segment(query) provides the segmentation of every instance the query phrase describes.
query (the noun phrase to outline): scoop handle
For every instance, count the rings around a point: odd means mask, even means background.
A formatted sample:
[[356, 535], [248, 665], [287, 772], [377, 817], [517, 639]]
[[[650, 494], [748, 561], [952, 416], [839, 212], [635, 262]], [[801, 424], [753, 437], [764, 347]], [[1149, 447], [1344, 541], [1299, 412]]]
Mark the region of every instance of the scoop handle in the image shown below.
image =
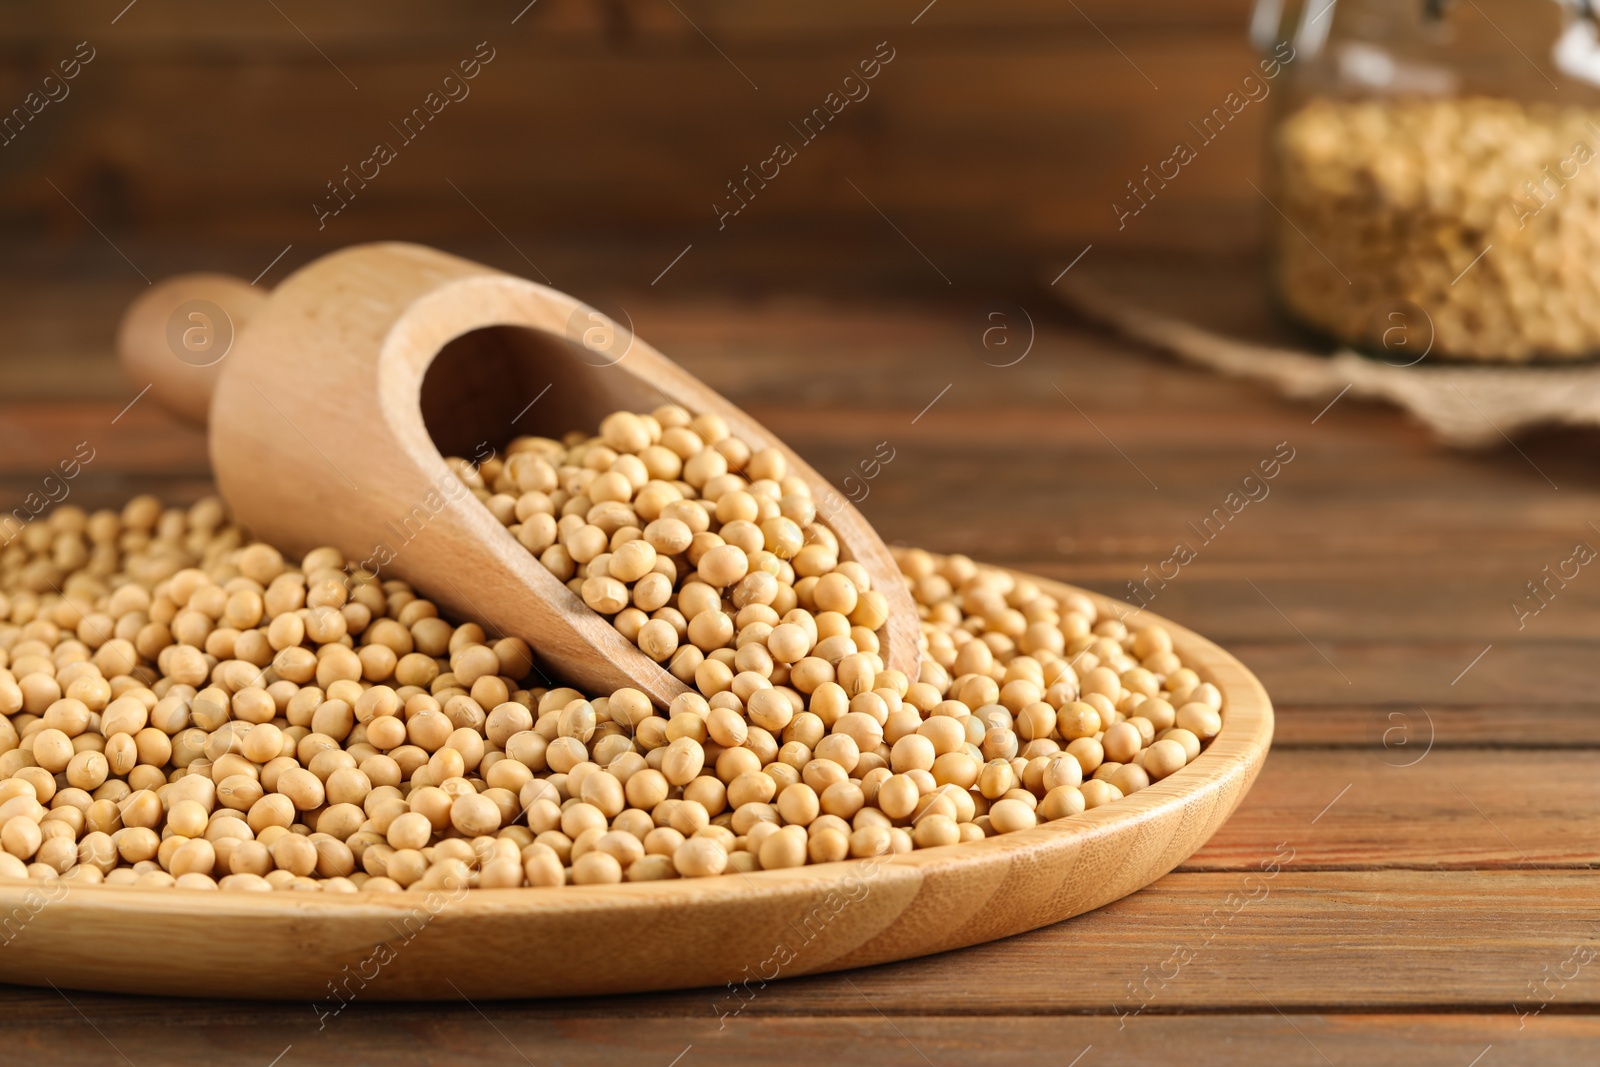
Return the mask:
[[175, 276], [153, 286], [128, 306], [118, 329], [117, 347], [124, 369], [137, 386], [149, 382], [152, 396], [171, 413], [200, 427], [207, 424], [212, 394], [241, 328], [262, 309], [269, 292], [231, 275], [215, 273], [196, 273]]

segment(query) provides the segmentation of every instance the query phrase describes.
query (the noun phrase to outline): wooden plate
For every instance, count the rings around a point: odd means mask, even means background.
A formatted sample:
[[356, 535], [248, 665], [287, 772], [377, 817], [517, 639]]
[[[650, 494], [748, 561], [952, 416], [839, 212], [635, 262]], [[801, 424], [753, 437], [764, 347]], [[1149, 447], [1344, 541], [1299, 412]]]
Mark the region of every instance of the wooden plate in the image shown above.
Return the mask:
[[[910, 958], [1001, 938], [1073, 917], [1132, 893], [1170, 871], [1200, 847], [1236, 808], [1265, 759], [1274, 725], [1270, 701], [1258, 680], [1231, 655], [1191, 631], [1147, 613], [1134, 623], [1166, 625], [1179, 656], [1224, 695], [1224, 729], [1183, 771], [1115, 803], [1020, 833], [889, 857], [701, 879], [586, 887], [335, 896], [155, 890], [0, 880], [0, 982], [132, 993], [310, 1000], [324, 1013], [354, 999], [498, 998], [581, 995], [743, 983], [753, 993], [764, 981]], [[1073, 588], [1034, 577], [1044, 590], [1060, 596]], [[1090, 593], [1106, 609], [1119, 603]]]

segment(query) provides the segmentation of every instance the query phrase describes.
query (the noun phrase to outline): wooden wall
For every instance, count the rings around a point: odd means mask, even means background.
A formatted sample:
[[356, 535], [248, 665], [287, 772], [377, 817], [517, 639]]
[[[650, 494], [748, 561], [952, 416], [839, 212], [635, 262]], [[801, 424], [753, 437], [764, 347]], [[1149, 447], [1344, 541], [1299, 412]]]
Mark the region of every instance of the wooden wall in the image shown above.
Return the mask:
[[[1256, 173], [1265, 106], [1253, 105], [1139, 217], [1119, 231], [1110, 203], [1254, 67], [1245, 34], [1249, 0], [989, 0], [766, 0], [512, 0], [467, 4], [292, 0], [99, 0], [78, 4], [17, 0], [0, 12], [0, 114], [23, 101], [84, 40], [96, 57], [0, 151], [0, 229], [14, 250], [126, 271], [91, 223], [148, 273], [173, 249], [248, 247], [240, 271], [292, 242], [295, 261], [314, 248], [382, 237], [487, 242], [523, 272], [601, 270], [594, 249], [615, 248], [643, 283], [689, 242], [696, 248], [669, 276], [678, 286], [710, 281], [806, 288], [839, 279], [925, 288], [1036, 276], [1047, 260], [1071, 258], [1088, 242], [1130, 250], [1234, 251], [1254, 242], [1262, 206], [1244, 179]], [[391, 129], [485, 40], [495, 57], [470, 84], [470, 96], [450, 104], [408, 145]], [[895, 57], [814, 141], [805, 145], [791, 129], [885, 41]], [[797, 144], [797, 157], [721, 230], [713, 207], [744, 167], [766, 160], [779, 140]], [[312, 204], [385, 139], [398, 153], [321, 231]]]

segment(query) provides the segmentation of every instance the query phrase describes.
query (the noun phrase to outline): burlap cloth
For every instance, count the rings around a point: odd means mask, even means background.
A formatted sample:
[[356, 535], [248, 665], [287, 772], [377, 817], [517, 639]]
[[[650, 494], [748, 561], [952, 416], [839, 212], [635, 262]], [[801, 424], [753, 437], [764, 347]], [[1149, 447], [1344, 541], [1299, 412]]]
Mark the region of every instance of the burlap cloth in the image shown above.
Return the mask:
[[[1425, 358], [1413, 366], [1393, 365], [1349, 351], [1318, 353], [1261, 338], [1259, 307], [1218, 326], [1201, 322], [1229, 318], [1204, 301], [1196, 301], [1193, 283], [1179, 296], [1169, 271], [1148, 265], [1142, 270], [1115, 270], [1110, 278], [1081, 268], [1060, 277], [1051, 290], [1079, 313], [1137, 340], [1223, 374], [1260, 382], [1291, 398], [1332, 401], [1341, 395], [1383, 400], [1407, 410], [1445, 443], [1463, 448], [1500, 444], [1530, 427], [1547, 424], [1600, 425], [1600, 365], [1509, 367], [1457, 366]], [[1232, 276], [1223, 283], [1235, 301], [1259, 305], [1261, 282], [1253, 276], [1244, 281]], [[1207, 279], [1212, 301], [1231, 299]], [[1238, 287], [1244, 283], [1255, 288], [1247, 297]]]

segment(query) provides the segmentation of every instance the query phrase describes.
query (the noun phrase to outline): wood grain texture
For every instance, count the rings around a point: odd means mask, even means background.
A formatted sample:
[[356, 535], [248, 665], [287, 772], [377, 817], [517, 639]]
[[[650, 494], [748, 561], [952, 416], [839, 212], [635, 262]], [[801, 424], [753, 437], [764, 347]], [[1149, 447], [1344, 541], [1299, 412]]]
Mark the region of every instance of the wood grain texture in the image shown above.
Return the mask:
[[1381, 747], [1382, 732], [1398, 725], [1411, 727], [1413, 737], [1425, 741], [1431, 724], [1435, 747], [1469, 746], [1498, 752], [1508, 749], [1600, 749], [1600, 704], [1537, 704], [1474, 705], [1438, 708], [1423, 718], [1414, 705], [1395, 703], [1370, 706], [1344, 705], [1277, 705], [1275, 745], [1279, 749], [1304, 745]]
[[[596, 304], [614, 297], [659, 347], [789, 440], [824, 475], [837, 480], [886, 436], [900, 450], [863, 508], [891, 540], [964, 552], [1115, 594], [1280, 439], [1299, 449], [1263, 506], [1253, 505], [1151, 604], [1242, 654], [1276, 699], [1276, 749], [1237, 815], [1182, 869], [1115, 904], [1058, 926], [920, 961], [774, 983], [721, 1028], [717, 990], [508, 1003], [351, 1004], [322, 1031], [311, 1005], [199, 1001], [8, 988], [0, 1042], [86, 1065], [117, 1057], [78, 1011], [119, 1042], [135, 1063], [261, 1062], [350, 1062], [440, 1062], [465, 1055], [522, 1063], [488, 1017], [532, 1062], [671, 1064], [732, 1062], [860, 1059], [924, 1065], [899, 1028], [936, 1064], [1031, 1060], [1065, 1065], [1092, 1043], [1078, 1067], [1182, 1057], [1204, 1064], [1325, 1063], [1297, 1029], [1336, 1064], [1400, 1062], [1459, 1067], [1507, 1062], [1589, 1063], [1600, 1005], [1592, 964], [1564, 987], [1540, 986], [1581, 945], [1595, 945], [1594, 873], [1577, 865], [1596, 844], [1591, 759], [1600, 739], [1592, 664], [1600, 609], [1588, 572], [1518, 632], [1506, 601], [1600, 512], [1591, 433], [1541, 435], [1489, 453], [1442, 452], [1392, 411], [1342, 400], [1312, 426], [1321, 406], [1283, 403], [1250, 386], [1211, 378], [1066, 321], [1024, 294], [1039, 330], [1030, 356], [1011, 368], [985, 367], [977, 345], [982, 302], [648, 297], [640, 293], [677, 245], [636, 286], [580, 290]], [[43, 469], [90, 433], [105, 447], [73, 488], [74, 500], [110, 505], [146, 489], [185, 502], [209, 489], [203, 439], [141, 402], [110, 424], [140, 387], [119, 377], [108, 346], [120, 307], [143, 284], [94, 273], [95, 254], [67, 284], [60, 261], [0, 288], [0, 364], [0, 494], [13, 503]], [[1124, 279], [1242, 320], [1258, 313], [1224, 277], [1227, 260], [1172, 257], [1132, 267]], [[1413, 769], [1388, 768], [1380, 732], [1419, 704], [1432, 716], [1434, 749]], [[1203, 926], [1224, 929], [1135, 1019], [1136, 990]], [[1297, 850], [1262, 899], [1231, 909], [1281, 840]], [[253, 276], [283, 244], [218, 254], [213, 265]], [[1253, 580], [1356, 684], [1346, 685], [1245, 579]], [[1140, 480], [1088, 419], [1157, 479], [1159, 493]], [[520, 260], [502, 244], [471, 255], [515, 271]], [[1450, 682], [1489, 643], [1495, 646], [1453, 687]]]
[[1181, 869], [1188, 870], [1247, 870], [1270, 853], [1287, 826], [1315, 826], [1315, 833], [1296, 841], [1295, 870], [1407, 867], [1415, 869], [1600, 868], [1600, 830], [1591, 813], [1600, 809], [1600, 752], [1564, 749], [1529, 751], [1429, 749], [1427, 721], [1412, 709], [1410, 716], [1381, 714], [1372, 725], [1373, 735], [1355, 749], [1276, 751], [1241, 808]]
[[[100, 237], [39, 175], [45, 173], [146, 270], [137, 239], [178, 229], [193, 239], [252, 237], [270, 245], [260, 265], [290, 241], [302, 249], [393, 237], [425, 241], [490, 230], [474, 205], [548, 271], [560, 240], [626, 233], [660, 239], [666, 249], [644, 283], [690, 240], [699, 243], [682, 277], [704, 277], [707, 250], [795, 248], [824, 237], [836, 270], [869, 260], [865, 279], [893, 279], [933, 294], [946, 284], [848, 183], [854, 183], [948, 275], [971, 287], [1024, 278], [1035, 260], [1105, 239], [1132, 247], [1237, 248], [1257, 232], [1263, 206], [1243, 178], [1257, 174], [1266, 107], [1250, 106], [1142, 216], [1121, 230], [1111, 204], [1201, 118], [1255, 69], [1245, 0], [1128, 5], [1100, 0], [1072, 6], [1030, 0], [977, 7], [893, 0], [821, 5], [664, 4], [650, 0], [543, 0], [512, 25], [525, 4], [507, 0], [447, 14], [435, 4], [362, 2], [336, 7], [287, 1], [218, 20], [204, 4], [176, 4], [111, 21], [122, 4], [95, 4], [95, 14], [27, 4], [0, 23], [0, 99], [18, 101], [85, 37], [99, 51], [60, 104], [50, 104], [0, 157], [0, 215], [13, 230], [68, 240], [86, 250]], [[391, 130], [483, 40], [497, 57], [412, 145]], [[821, 136], [803, 143], [792, 129], [886, 40], [897, 56]], [[339, 218], [320, 229], [311, 205], [383, 139], [402, 152]], [[783, 140], [802, 153], [737, 219], [720, 228], [712, 205]], [[810, 257], [764, 255], [766, 272], [815, 285]], [[563, 145], [559, 167], [544, 154]]]
[[[686, 991], [507, 1005], [494, 1010], [537, 1018], [666, 1016], [710, 1019], [737, 1010], [737, 1020], [860, 1014], [862, 990], [889, 1016], [1138, 1015], [1128, 1025], [1173, 1012], [1256, 1012], [1269, 1005], [1285, 1011], [1371, 1012], [1443, 1010], [1525, 1012], [1549, 1003], [1535, 1023], [1559, 1014], [1600, 1012], [1600, 971], [1568, 960], [1600, 937], [1600, 905], [1592, 891], [1593, 874], [1581, 871], [1295, 871], [1295, 844], [1315, 834], [1315, 828], [1287, 827], [1287, 863], [1275, 874], [1254, 864], [1249, 871], [1175, 873], [1124, 899], [1074, 920], [946, 955], [887, 964], [840, 975], [786, 977], [762, 985], [753, 970], [742, 992], [723, 985]], [[52, 958], [30, 981], [53, 980], [73, 997], [89, 996], [122, 1017], [135, 1016], [150, 1002], [73, 993], [63, 979], [92, 960]], [[521, 969], [567, 967], [565, 947], [561, 958], [525, 954], [522, 964], [472, 978], [492, 1000], [524, 981]], [[157, 994], [168, 978], [147, 969], [124, 979], [130, 990]], [[266, 1019], [303, 1013], [315, 1029], [307, 999], [260, 1009]], [[352, 982], [343, 999], [362, 1009], [381, 998]], [[43, 986], [16, 994], [25, 1005], [59, 997]], [[345, 974], [336, 966], [316, 984], [324, 999]], [[85, 953], [120, 953], [120, 939], [109, 934]], [[171, 1000], [173, 1013], [212, 1011], [194, 1000]], [[269, 990], [244, 988], [234, 996], [255, 997]], [[1560, 970], [1572, 977], [1562, 985], [1549, 975]], [[316, 999], [323, 1011], [338, 1007], [337, 1001]], [[445, 985], [440, 1005], [458, 997]], [[672, 935], [658, 928], [653, 943]], [[460, 986], [476, 1002], [475, 987]]]
[[[372, 999], [437, 999], [452, 991], [472, 999], [580, 995], [743, 983], [864, 966], [986, 942], [1080, 915], [1134, 892], [1177, 866], [1214, 833], [1237, 807], [1265, 760], [1272, 733], [1272, 709], [1264, 689], [1237, 660], [1199, 635], [1148, 614], [1132, 625], [1168, 625], [1176, 654], [1224, 695], [1224, 728], [1187, 767], [1115, 803], [1009, 835], [885, 857], [725, 877], [582, 887], [336, 896], [129, 891], [100, 886], [68, 887], [47, 899], [30, 883], [0, 879], [0, 913], [14, 920], [0, 963], [0, 980], [102, 990], [210, 996], [322, 999], [325, 989]], [[232, 938], [250, 940], [254, 966], [241, 972], [222, 954], [196, 950]], [[557, 943], [563, 945], [560, 968], [524, 966]], [[656, 930], [648, 956], [637, 953], [639, 930]], [[1064, 598], [1072, 589], [1045, 581], [1044, 593]]]
[[376, 1062], [407, 1062], [420, 1047], [446, 1049], [459, 1062], [521, 1063], [519, 1056], [575, 1067], [662, 1067], [681, 1055], [683, 1064], [744, 1066], [782, 1053], [782, 1062], [797, 1067], [826, 1067], [867, 1054], [884, 1067], [968, 1064], [1008, 1067], [1019, 1062], [1068, 1065], [1081, 1054], [1081, 1062], [1126, 1067], [1169, 1061], [1180, 1048], [1185, 1063], [1201, 1067], [1233, 1067], [1238, 1064], [1353, 1063], [1404, 1063], [1418, 1067], [1462, 1067], [1484, 1051], [1553, 1067], [1588, 1067], [1600, 1029], [1594, 1018], [1552, 1015], [1520, 1028], [1510, 1010], [1472, 1014], [1279, 1014], [1270, 1012], [1173, 1017], [1152, 1015], [1120, 1028], [1118, 1019], [998, 1014], [981, 1019], [916, 1014], [878, 1015], [869, 992], [862, 993], [853, 1012], [818, 1018], [739, 1018], [720, 1025], [714, 1017], [616, 1019], [511, 1013], [491, 1004], [482, 1015], [463, 1003], [422, 1008], [353, 1006], [321, 1031], [304, 1006], [273, 1015], [255, 1005], [232, 1005], [227, 1016], [196, 1006], [185, 1027], [169, 1027], [137, 1013], [121, 1017], [101, 999], [76, 997], [88, 1020], [57, 999], [28, 1006], [28, 1017], [50, 1022], [0, 1024], [19, 1054], [49, 1052], [60, 1067], [101, 1064], [116, 1054], [90, 1025], [115, 1033], [117, 1047], [135, 1064], [156, 1062], [177, 1067], [206, 1067], [224, 1056], [232, 1062], [267, 1063], [280, 1053], [302, 1064], [344, 1064], [344, 1048], [361, 1048]]

